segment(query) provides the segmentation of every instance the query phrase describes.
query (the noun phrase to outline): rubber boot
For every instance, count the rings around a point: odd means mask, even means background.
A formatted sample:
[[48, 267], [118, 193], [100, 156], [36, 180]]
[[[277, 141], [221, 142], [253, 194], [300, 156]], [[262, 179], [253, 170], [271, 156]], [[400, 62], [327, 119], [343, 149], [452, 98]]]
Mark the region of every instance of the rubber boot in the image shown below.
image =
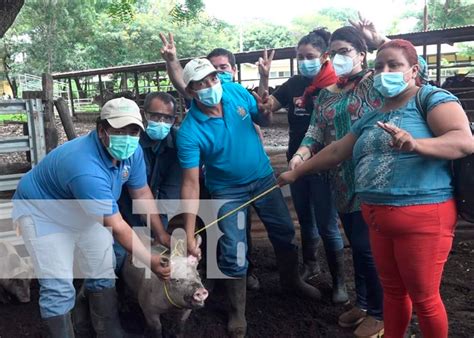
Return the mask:
[[320, 274], [321, 270], [319, 263], [318, 255], [320, 239], [318, 238], [309, 240], [305, 240], [302, 236], [302, 243], [303, 265], [303, 269], [301, 277], [304, 281], [308, 281]]
[[75, 335], [76, 338], [92, 338], [95, 336], [90, 317], [89, 304], [85, 291], [84, 283], [83, 283], [76, 297], [75, 307], [72, 311], [72, 319]]
[[230, 303], [230, 307], [228, 315], [228, 321], [227, 328], [229, 336], [235, 338], [241, 338], [245, 337], [247, 328], [247, 324], [245, 316], [246, 300], [246, 278], [241, 278], [239, 279], [229, 279], [223, 280], [225, 287], [226, 292]]
[[48, 337], [53, 338], [74, 338], [74, 332], [72, 323], [71, 318], [71, 313], [69, 312], [65, 314], [44, 319], [43, 320], [48, 330]]
[[298, 270], [298, 254], [297, 250], [292, 250], [290, 251], [275, 251], [280, 277], [280, 283], [284, 292], [288, 292], [300, 296], [310, 298], [316, 300], [321, 300], [321, 294], [318, 289], [308, 284], [302, 280]]
[[86, 294], [89, 301], [89, 307], [92, 324], [97, 338], [108, 338], [110, 337], [119, 338], [123, 337], [123, 333], [120, 322], [118, 312], [118, 307], [117, 294], [115, 288], [109, 288], [93, 292], [86, 290]]
[[328, 265], [332, 278], [332, 299], [333, 303], [338, 304], [343, 304], [348, 302], [349, 300], [345, 284], [344, 269], [344, 249], [334, 251], [330, 251], [326, 250], [326, 253]]

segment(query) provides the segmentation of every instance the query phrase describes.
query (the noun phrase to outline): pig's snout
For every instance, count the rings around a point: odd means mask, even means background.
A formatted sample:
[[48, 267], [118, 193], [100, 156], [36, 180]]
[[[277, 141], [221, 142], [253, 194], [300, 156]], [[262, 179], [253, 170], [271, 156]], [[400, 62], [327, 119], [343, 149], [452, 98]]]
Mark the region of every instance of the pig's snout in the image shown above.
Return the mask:
[[207, 290], [206, 289], [201, 287], [196, 290], [193, 296], [193, 298], [195, 301], [200, 303], [205, 301], [209, 295]]

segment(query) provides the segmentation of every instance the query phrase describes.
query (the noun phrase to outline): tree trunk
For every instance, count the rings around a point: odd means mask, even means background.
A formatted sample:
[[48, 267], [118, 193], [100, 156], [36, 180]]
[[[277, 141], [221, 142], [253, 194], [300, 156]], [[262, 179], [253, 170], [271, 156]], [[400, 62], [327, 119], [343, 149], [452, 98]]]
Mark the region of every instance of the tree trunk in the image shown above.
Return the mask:
[[10, 27], [12, 25], [21, 9], [24, 4], [24, 0], [2, 0], [0, 3], [0, 38], [2, 38], [6, 32]]

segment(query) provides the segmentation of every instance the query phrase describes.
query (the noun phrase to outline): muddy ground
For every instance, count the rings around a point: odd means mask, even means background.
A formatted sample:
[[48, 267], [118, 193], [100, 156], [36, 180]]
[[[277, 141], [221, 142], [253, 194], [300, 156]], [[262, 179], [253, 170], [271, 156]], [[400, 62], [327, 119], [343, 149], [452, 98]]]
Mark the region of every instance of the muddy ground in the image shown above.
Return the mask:
[[[352, 330], [340, 328], [337, 324], [337, 318], [348, 306], [333, 306], [330, 301], [330, 277], [322, 251], [321, 256], [323, 273], [311, 283], [320, 287], [324, 297], [320, 303], [297, 298], [281, 293], [278, 286], [278, 276], [273, 252], [262, 225], [255, 218], [252, 234], [254, 238], [254, 254], [256, 266], [255, 271], [261, 281], [262, 289], [257, 292], [249, 292], [247, 302], [248, 337], [352, 337]], [[474, 337], [474, 226], [460, 222], [457, 231], [452, 251], [445, 269], [441, 290], [450, 321], [450, 337]], [[12, 303], [8, 305], [0, 304], [0, 338], [21, 337], [44, 337], [44, 329], [41, 325], [37, 303], [38, 297], [38, 285], [35, 280], [32, 285], [32, 301], [27, 304]], [[226, 317], [226, 303], [218, 286], [206, 302], [206, 308], [192, 312], [186, 326], [186, 337], [225, 337]], [[144, 327], [143, 317], [138, 308], [122, 314], [122, 323], [132, 337], [139, 337]], [[286, 130], [281, 128], [264, 129], [265, 145], [280, 148], [286, 144]], [[346, 277], [351, 300], [355, 299], [350, 248], [346, 247]], [[277, 172], [285, 168], [284, 154], [270, 156]], [[409, 336], [421, 337], [415, 316], [410, 328]], [[82, 134], [94, 126], [89, 124], [76, 124], [77, 132]], [[0, 134], [15, 132], [9, 126], [0, 126]], [[295, 211], [291, 211], [296, 224]], [[17, 157], [21, 160], [22, 153]], [[291, 202], [288, 200], [291, 209]]]

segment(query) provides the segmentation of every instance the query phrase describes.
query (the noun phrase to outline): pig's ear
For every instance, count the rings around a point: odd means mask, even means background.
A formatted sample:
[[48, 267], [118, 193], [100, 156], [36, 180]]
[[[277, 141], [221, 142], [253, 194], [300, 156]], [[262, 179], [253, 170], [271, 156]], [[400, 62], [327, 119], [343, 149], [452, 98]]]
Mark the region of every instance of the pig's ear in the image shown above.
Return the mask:
[[202, 243], [202, 238], [198, 233], [195, 237], [196, 243], [198, 248], [199, 246], [200, 248], [200, 246]]

